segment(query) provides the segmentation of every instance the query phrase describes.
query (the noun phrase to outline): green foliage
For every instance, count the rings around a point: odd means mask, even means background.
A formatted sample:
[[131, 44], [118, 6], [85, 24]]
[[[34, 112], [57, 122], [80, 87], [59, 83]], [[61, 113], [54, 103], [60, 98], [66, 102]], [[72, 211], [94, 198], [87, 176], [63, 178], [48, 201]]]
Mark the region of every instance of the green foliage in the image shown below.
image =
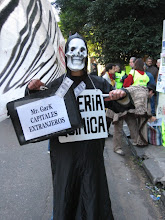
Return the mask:
[[77, 32], [83, 35], [90, 43], [91, 50], [94, 48], [95, 56], [99, 58], [102, 63], [115, 62], [126, 63], [131, 56], [142, 57], [145, 55], [149, 55], [156, 59], [160, 56], [161, 48], [163, 24], [165, 6], [165, 2], [161, 0], [97, 0], [93, 1], [89, 0], [56, 0], [57, 6], [61, 8], [60, 16], [61, 22], [60, 22], [62, 33], [67, 38], [70, 30], [73, 33]]
[[76, 0], [78, 1], [72, 0], [56, 0], [56, 6], [61, 9], [60, 16], [60, 22], [61, 30], [64, 36], [65, 37], [67, 38], [70, 32], [73, 34], [77, 32], [82, 35], [84, 35], [84, 31], [83, 29], [86, 23], [87, 14], [86, 16], [87, 9], [89, 5], [90, 1], [86, 0]]

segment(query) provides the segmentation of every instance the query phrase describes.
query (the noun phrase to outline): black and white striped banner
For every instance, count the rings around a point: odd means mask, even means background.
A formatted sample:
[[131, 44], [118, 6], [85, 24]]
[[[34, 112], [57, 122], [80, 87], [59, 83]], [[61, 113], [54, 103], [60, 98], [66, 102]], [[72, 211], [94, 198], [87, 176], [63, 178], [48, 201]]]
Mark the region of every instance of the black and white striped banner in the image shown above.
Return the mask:
[[6, 103], [24, 96], [25, 87], [32, 78], [40, 79], [47, 84], [65, 72], [65, 65], [64, 50], [65, 42], [56, 21], [52, 6], [48, 0], [0, 0], [0, 121], [6, 118]]

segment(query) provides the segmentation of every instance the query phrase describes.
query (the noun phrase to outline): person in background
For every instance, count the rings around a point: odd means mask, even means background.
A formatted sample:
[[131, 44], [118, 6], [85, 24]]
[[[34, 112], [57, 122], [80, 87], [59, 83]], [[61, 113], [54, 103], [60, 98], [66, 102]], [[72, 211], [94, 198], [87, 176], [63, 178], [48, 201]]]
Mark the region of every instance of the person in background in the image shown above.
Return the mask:
[[149, 82], [154, 85], [156, 86], [156, 85], [153, 75], [149, 72], [147, 71], [147, 67], [145, 63], [144, 64], [144, 70], [147, 75], [149, 78]]
[[125, 88], [130, 86], [131, 85], [136, 86], [134, 85], [146, 86], [149, 81], [149, 77], [147, 75], [144, 71], [144, 63], [142, 59], [140, 58], [138, 58], [135, 62], [134, 69], [131, 70], [128, 76], [124, 81], [123, 86]]
[[[105, 68], [106, 69], [106, 73], [104, 74], [103, 78], [107, 80], [109, 84], [113, 86], [114, 88], [116, 84], [115, 79], [115, 64], [109, 63], [108, 63]], [[111, 115], [115, 114], [114, 113], [112, 110], [108, 109], [106, 109], [106, 119], [107, 125], [108, 137], [111, 137], [112, 135], [109, 130], [110, 129], [111, 121]]]
[[98, 76], [97, 64], [96, 63], [92, 63], [92, 72], [89, 74], [94, 75]]
[[108, 84], [111, 84], [114, 88], [116, 83], [115, 80], [115, 64], [109, 63], [108, 63], [105, 68], [106, 68], [106, 72], [103, 77], [105, 79], [110, 83]]
[[[149, 57], [147, 58], [145, 64], [146, 62], [146, 67], [147, 67], [146, 71], [151, 73], [153, 75], [155, 82], [156, 85], [158, 74], [158, 68], [153, 65], [153, 59], [150, 57]], [[156, 108], [155, 108], [157, 100], [156, 102], [156, 95], [155, 93], [153, 97], [152, 95], [151, 101], [151, 105], [152, 115], [155, 116], [156, 114]]]
[[134, 64], [136, 60], [136, 57], [131, 57], [129, 60], [129, 65], [126, 65], [125, 68], [126, 74], [129, 75], [129, 72], [134, 68]]
[[136, 57], [131, 57], [129, 61], [129, 64], [132, 69], [134, 69], [134, 65], [136, 60]]
[[153, 76], [154, 78], [156, 83], [158, 72], [158, 68], [153, 65], [153, 59], [150, 57], [149, 56], [146, 60], [146, 62], [145, 62], [147, 67], [147, 71], [151, 73]]
[[[153, 85], [156, 86], [156, 83], [154, 78], [152, 74], [151, 73], [147, 71], [147, 66], [144, 62], [144, 70], [148, 76], [150, 80], [149, 82]], [[156, 115], [155, 111], [156, 109], [155, 106], [155, 102], [154, 97], [153, 95], [150, 99], [151, 108], [151, 112], [154, 117]]]
[[127, 76], [124, 70], [121, 70], [121, 68], [119, 64], [116, 64], [115, 69], [115, 74], [116, 88], [119, 89], [123, 87], [123, 83], [125, 78], [127, 78]]
[[123, 125], [124, 121], [126, 122], [129, 128], [132, 141], [133, 145], [137, 146], [138, 147], [143, 147], [148, 145], [148, 138], [147, 121], [152, 118], [151, 110], [150, 105], [150, 100], [155, 93], [156, 91], [156, 85], [149, 82], [146, 87], [142, 87], [140, 90], [140, 86], [131, 86], [127, 88], [132, 96], [135, 104], [135, 109], [129, 110], [123, 113], [114, 114], [113, 122], [114, 126], [113, 145], [114, 152], [122, 156], [126, 155], [125, 154], [122, 143], [123, 143]]
[[146, 124], [149, 117], [151, 117], [150, 110], [148, 113], [148, 92], [147, 85], [149, 81], [149, 77], [147, 75], [144, 71], [144, 64], [143, 60], [140, 58], [135, 61], [134, 69], [131, 70], [129, 75], [128, 76], [125, 80], [123, 84], [124, 87], [127, 87], [132, 97], [133, 101], [135, 105], [135, 109], [129, 111], [129, 110], [123, 113], [118, 113], [113, 115], [114, 133], [113, 138], [113, 146], [114, 152], [120, 155], [125, 155], [121, 142], [123, 134], [123, 122], [125, 121], [129, 127], [131, 139], [133, 140], [133, 145], [138, 145], [139, 147], [144, 146], [146, 146], [148, 143], [147, 128]]

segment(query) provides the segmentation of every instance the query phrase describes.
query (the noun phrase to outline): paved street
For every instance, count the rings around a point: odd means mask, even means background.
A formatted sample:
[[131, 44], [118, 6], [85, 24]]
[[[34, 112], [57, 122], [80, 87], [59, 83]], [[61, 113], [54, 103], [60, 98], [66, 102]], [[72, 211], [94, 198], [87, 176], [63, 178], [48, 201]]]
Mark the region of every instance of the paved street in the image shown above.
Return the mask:
[[47, 141], [42, 142], [35, 144], [31, 144], [20, 146], [16, 138], [10, 119], [6, 119], [6, 120], [0, 123], [0, 138], [1, 142], [0, 147], [0, 190], [1, 194], [0, 199], [0, 219], [3, 220], [47, 220], [51, 218], [52, 208], [52, 190], [51, 173], [49, 155], [47, 152]]
[[146, 187], [146, 183], [150, 183], [150, 179], [148, 177], [145, 173], [142, 167], [141, 168], [132, 153], [130, 147], [125, 143], [123, 143], [126, 154], [124, 157], [118, 155], [113, 152], [112, 143], [112, 138], [109, 138], [106, 142], [104, 155], [105, 157], [105, 164], [108, 181], [111, 198], [114, 217], [115, 217], [115, 220], [158, 220], [165, 219], [165, 213], [163, 213], [164, 208], [163, 204], [159, 201], [159, 203], [152, 200], [150, 196], [153, 193], [148, 189]]
[[[1, 180], [0, 189], [1, 194], [0, 201], [0, 220], [50, 220], [52, 212], [52, 190], [51, 173], [49, 155], [47, 152], [47, 141], [34, 144], [30, 144], [22, 146], [19, 146], [14, 130], [11, 123], [10, 118], [0, 123], [0, 137], [1, 141], [0, 148], [0, 176]], [[162, 210], [163, 208], [162, 204], [154, 201], [150, 198], [150, 191], [145, 187], [146, 183], [150, 181], [143, 170], [139, 165], [135, 163], [134, 158], [130, 149], [126, 143], [124, 143], [125, 146], [126, 156], [122, 157], [114, 153], [112, 149], [112, 138], [107, 138], [104, 154], [106, 170], [115, 220], [154, 220], [165, 219], [165, 216]]]

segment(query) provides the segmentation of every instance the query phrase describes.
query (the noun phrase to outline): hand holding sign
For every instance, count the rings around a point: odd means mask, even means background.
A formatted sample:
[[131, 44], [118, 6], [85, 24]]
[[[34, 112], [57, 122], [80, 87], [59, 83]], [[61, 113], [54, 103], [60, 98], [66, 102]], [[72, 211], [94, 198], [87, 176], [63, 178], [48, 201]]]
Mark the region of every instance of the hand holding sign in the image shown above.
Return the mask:
[[33, 81], [32, 79], [28, 85], [28, 89], [31, 90], [40, 90], [40, 87], [45, 85], [43, 84], [45, 83], [43, 83], [38, 79], [33, 79]]
[[117, 100], [126, 96], [126, 92], [120, 89], [115, 89], [117, 90], [113, 90], [109, 92], [109, 97], [108, 97], [103, 100], [108, 101]]

